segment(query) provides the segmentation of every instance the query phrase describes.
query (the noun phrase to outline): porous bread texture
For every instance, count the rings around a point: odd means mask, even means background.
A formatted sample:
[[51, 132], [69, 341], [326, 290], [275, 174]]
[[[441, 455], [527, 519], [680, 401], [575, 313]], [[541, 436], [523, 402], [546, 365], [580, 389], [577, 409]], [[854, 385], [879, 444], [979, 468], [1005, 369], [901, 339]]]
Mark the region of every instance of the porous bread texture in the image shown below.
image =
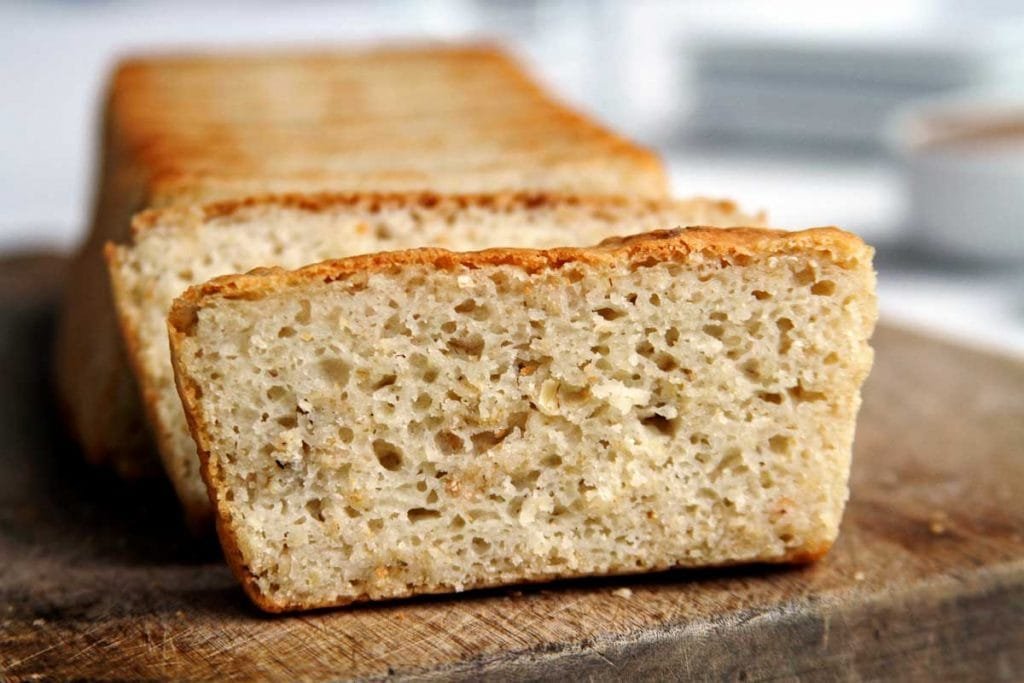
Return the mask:
[[463, 255], [432, 249], [353, 258], [286, 272], [272, 270], [219, 279], [191, 289], [175, 303], [169, 318], [175, 375], [218, 515], [218, 529], [231, 566], [257, 606], [273, 612], [573, 576], [651, 571], [672, 567], [806, 560], [824, 553], [836, 537], [845, 500], [859, 390], [873, 360], [868, 341], [876, 316], [871, 250], [854, 236], [831, 228], [799, 232], [693, 229], [610, 241], [598, 249], [498, 250]]
[[742, 225], [757, 223], [761, 217], [743, 214], [730, 202], [701, 199], [682, 201], [653, 201], [522, 194], [495, 196], [441, 196], [430, 194], [373, 194], [277, 197], [145, 213], [137, 218], [132, 244], [107, 248], [110, 272], [124, 335], [165, 467], [190, 519], [197, 525], [210, 516], [209, 498], [199, 472], [199, 462], [175, 388], [167, 344], [166, 315], [175, 297], [193, 285], [223, 274], [244, 272], [261, 265], [295, 268], [329, 258], [425, 246], [470, 250], [499, 246], [545, 247], [591, 245], [627, 229], [639, 231], [683, 224]]
[[503, 192], [521, 190], [666, 196], [668, 175], [657, 157], [562, 104], [534, 82], [512, 58], [494, 47], [475, 45], [424, 45], [343, 51], [293, 51], [206, 55], [154, 55], [124, 60], [113, 74], [104, 111], [100, 179], [90, 234], [70, 268], [58, 323], [53, 363], [57, 396], [70, 428], [90, 462], [115, 464], [123, 474], [150, 470], [151, 452], [133, 376], [121, 344], [102, 252], [106, 241], [127, 241], [132, 214], [147, 208], [185, 205], [271, 193], [365, 191]]

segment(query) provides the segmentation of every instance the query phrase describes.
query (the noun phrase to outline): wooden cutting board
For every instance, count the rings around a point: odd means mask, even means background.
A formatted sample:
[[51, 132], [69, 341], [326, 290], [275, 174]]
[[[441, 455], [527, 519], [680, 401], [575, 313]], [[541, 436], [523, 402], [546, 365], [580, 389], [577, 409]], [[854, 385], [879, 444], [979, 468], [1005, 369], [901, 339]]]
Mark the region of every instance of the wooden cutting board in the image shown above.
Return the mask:
[[857, 439], [851, 498], [838, 544], [823, 562], [804, 568], [739, 568], [715, 571], [675, 571], [651, 576], [588, 580], [405, 601], [285, 617], [264, 616], [250, 606], [221, 562], [215, 544], [195, 544], [181, 528], [172, 494], [161, 480], [124, 485], [108, 473], [87, 468], [63, 436], [47, 390], [47, 357], [55, 294], [64, 265], [59, 259], [0, 260], [0, 673], [9, 678], [335, 679], [354, 677], [442, 678], [695, 679], [765, 680], [774, 679], [1024, 680], [1024, 365], [883, 326], [876, 335], [877, 361], [867, 386]]

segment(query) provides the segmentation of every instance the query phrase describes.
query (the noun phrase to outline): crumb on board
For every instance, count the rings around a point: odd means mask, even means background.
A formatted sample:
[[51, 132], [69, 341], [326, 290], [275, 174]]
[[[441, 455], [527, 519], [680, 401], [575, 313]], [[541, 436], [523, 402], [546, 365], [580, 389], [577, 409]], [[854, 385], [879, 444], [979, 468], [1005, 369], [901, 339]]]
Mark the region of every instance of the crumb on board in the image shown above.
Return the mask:
[[853, 574], [853, 578], [854, 580], [859, 582], [865, 580], [865, 573], [862, 571], [858, 570]]
[[934, 535], [941, 535], [947, 532], [947, 527], [948, 515], [943, 511], [939, 510], [932, 513], [930, 517], [929, 528], [930, 532]]
[[625, 599], [629, 599], [632, 597], [633, 593], [631, 589], [626, 587], [622, 587], [612, 591], [612, 595]]

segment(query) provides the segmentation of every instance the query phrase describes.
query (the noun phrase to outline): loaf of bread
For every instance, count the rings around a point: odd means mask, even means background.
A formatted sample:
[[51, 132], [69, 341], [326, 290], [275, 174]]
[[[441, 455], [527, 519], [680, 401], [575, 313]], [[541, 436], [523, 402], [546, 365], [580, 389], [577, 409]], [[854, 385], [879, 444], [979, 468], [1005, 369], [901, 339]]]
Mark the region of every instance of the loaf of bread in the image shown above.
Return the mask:
[[665, 231], [607, 242], [597, 248], [536, 250], [499, 249], [470, 253], [423, 249], [348, 258], [289, 271], [273, 269], [220, 278], [192, 288], [174, 303], [168, 320], [176, 381], [216, 510], [219, 533], [231, 566], [256, 604], [270, 612], [558, 578], [749, 562], [798, 562], [821, 556], [835, 539], [844, 505], [860, 387], [872, 362], [868, 341], [876, 316], [872, 251], [853, 235], [826, 227], [794, 233], [754, 229]]
[[54, 364], [59, 395], [71, 428], [91, 461], [111, 461], [126, 473], [146, 470], [145, 423], [120, 340], [102, 253], [105, 242], [127, 240], [132, 214], [149, 207], [185, 205], [270, 192], [434, 190], [438, 192], [557, 191], [661, 197], [667, 190], [666, 174], [656, 157], [560, 104], [530, 80], [511, 59], [490, 47], [433, 47], [342, 52], [150, 57], [125, 61], [113, 76], [105, 112], [102, 172], [89, 238], [72, 265], [59, 323]]
[[761, 217], [742, 214], [729, 202], [698, 199], [686, 201], [614, 199], [524, 194], [494, 195], [358, 194], [350, 195], [285, 196], [145, 212], [135, 220], [132, 243], [107, 249], [113, 288], [128, 351], [137, 375], [162, 458], [188, 517], [196, 527], [209, 520], [210, 510], [208, 495], [199, 473], [199, 462], [174, 385], [168, 350], [166, 316], [174, 299], [190, 286], [220, 275], [243, 272], [259, 266], [298, 267], [330, 258], [424, 246], [469, 250], [511, 245], [535, 248], [590, 245], [621, 232], [624, 225], [634, 232], [687, 224], [756, 225]]

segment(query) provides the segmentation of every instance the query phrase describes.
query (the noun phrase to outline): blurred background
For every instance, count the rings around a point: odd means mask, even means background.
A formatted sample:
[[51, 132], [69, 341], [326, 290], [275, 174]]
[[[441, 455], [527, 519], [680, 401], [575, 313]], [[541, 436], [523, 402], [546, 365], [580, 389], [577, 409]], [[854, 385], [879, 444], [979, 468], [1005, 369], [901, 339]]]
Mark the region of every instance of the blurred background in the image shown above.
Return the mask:
[[99, 101], [107, 75], [120, 54], [173, 48], [361, 44], [379, 40], [489, 38], [500, 40], [563, 98], [661, 152], [671, 166], [676, 193], [732, 197], [746, 207], [767, 209], [773, 224], [792, 228], [836, 224], [858, 233], [877, 247], [882, 317], [976, 345], [1024, 355], [1024, 4], [1018, 0], [894, 0], [854, 3], [651, 0], [423, 0], [297, 0], [1, 1], [0, 9], [0, 253], [72, 249], [85, 234], [96, 155]]

